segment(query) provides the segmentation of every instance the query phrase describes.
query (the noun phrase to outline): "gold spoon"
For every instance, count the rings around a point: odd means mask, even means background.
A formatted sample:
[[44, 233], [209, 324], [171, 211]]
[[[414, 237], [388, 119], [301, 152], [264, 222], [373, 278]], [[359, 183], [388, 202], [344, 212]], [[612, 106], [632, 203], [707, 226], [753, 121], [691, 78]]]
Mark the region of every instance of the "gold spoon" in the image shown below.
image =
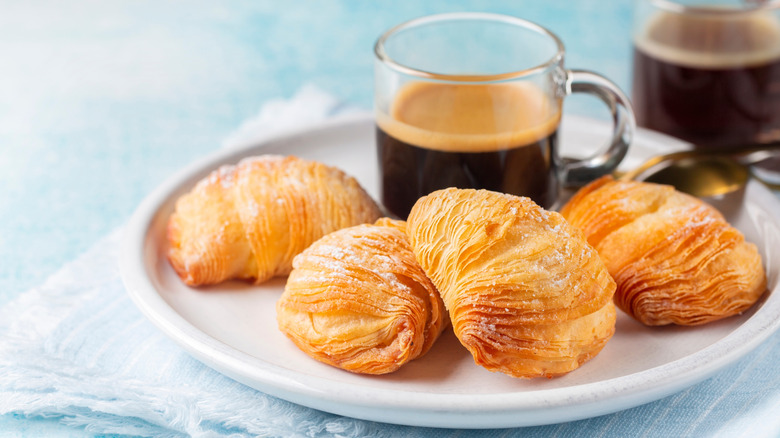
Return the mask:
[[[653, 157], [635, 169], [628, 172], [618, 172], [614, 175], [619, 179], [645, 181], [671, 185], [683, 192], [702, 198], [721, 196], [738, 190], [748, 182], [751, 174], [747, 166], [775, 155], [780, 149], [780, 143], [769, 143], [761, 146], [739, 147], [732, 147], [714, 150], [696, 149], [677, 152]], [[772, 184], [766, 184], [775, 190], [780, 188]]]

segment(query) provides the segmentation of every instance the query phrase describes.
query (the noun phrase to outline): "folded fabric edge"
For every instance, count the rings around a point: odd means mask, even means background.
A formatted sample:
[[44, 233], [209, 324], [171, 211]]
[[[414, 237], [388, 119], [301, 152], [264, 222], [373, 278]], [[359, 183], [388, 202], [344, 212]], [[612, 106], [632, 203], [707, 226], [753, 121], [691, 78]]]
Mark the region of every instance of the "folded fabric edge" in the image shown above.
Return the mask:
[[257, 113], [243, 122], [237, 129], [226, 137], [222, 144], [222, 148], [237, 148], [283, 132], [330, 119], [353, 116], [359, 114], [369, 114], [367, 110], [348, 103], [330, 94], [313, 84], [307, 83], [302, 86], [288, 99], [282, 98], [272, 99], [265, 102]]
[[67, 263], [49, 277], [39, 286], [24, 292], [0, 309], [0, 332], [3, 336], [0, 340], [0, 358], [4, 349], [19, 346], [30, 343], [47, 335], [66, 317], [68, 313], [78, 302], [80, 289], [74, 288], [66, 294], [62, 293], [60, 285], [80, 276], [87, 279], [91, 272], [91, 267], [86, 261], [93, 259], [99, 254], [103, 253], [105, 247], [117, 244], [120, 238], [123, 226], [113, 230], [101, 238], [86, 251], [73, 260]]

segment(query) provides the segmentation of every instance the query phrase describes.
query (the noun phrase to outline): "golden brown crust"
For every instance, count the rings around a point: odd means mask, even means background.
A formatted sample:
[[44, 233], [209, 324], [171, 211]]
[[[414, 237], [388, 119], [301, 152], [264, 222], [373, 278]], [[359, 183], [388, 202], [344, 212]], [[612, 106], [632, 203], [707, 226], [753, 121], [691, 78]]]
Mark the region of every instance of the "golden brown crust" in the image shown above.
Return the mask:
[[587, 186], [560, 210], [569, 222], [582, 229], [588, 240], [598, 251], [618, 285], [615, 300], [618, 307], [646, 325], [698, 325], [743, 312], [759, 298], [766, 288], [766, 278], [756, 246], [744, 241], [743, 235], [728, 223], [716, 209], [698, 199], [676, 191], [673, 187], [630, 181], [616, 181], [607, 176]]
[[292, 258], [321, 236], [338, 229], [376, 220], [380, 215], [379, 208], [356, 180], [337, 169], [317, 162], [291, 157], [266, 155], [244, 159], [236, 165], [223, 166], [202, 180], [188, 193], [179, 198], [168, 225], [169, 259], [175, 270], [187, 285], [215, 284], [229, 279], [253, 279], [257, 284], [277, 275], [284, 275], [290, 272]]
[[404, 233], [404, 222], [381, 219], [374, 225], [361, 225], [336, 231], [318, 240], [293, 260], [294, 268], [289, 277], [283, 294], [277, 304], [277, 319], [279, 327], [303, 352], [324, 363], [357, 373], [382, 374], [394, 371], [404, 364], [426, 353], [446, 326], [448, 319], [438, 292], [417, 263]]
[[414, 252], [421, 265], [438, 289], [449, 312], [456, 336], [481, 366], [517, 377], [555, 376], [569, 372], [596, 354], [614, 333], [615, 315], [612, 299], [615, 285], [595, 250], [588, 245], [580, 231], [568, 225], [558, 213], [545, 211], [529, 199], [482, 190], [445, 189], [419, 199], [409, 215], [407, 229]]

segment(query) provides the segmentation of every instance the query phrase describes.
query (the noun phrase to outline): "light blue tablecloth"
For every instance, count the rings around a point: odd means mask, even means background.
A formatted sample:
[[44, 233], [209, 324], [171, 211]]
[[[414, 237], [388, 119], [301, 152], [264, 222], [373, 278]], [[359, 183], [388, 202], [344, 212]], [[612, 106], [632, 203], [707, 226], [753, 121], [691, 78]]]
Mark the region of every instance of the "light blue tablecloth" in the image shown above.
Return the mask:
[[[0, 218], [0, 308], [37, 285], [123, 224], [144, 196], [175, 171], [219, 147], [225, 138], [270, 99], [288, 97], [307, 82], [363, 108], [371, 107], [372, 46], [377, 35], [390, 26], [407, 19], [436, 12], [476, 10], [506, 13], [531, 19], [557, 32], [569, 49], [568, 66], [598, 70], [629, 89], [631, 0], [525, 1], [403, 1], [399, 2], [307, 1], [206, 2], [73, 0], [68, 2], [34, 1], [0, 3]], [[748, 357], [713, 378], [667, 399], [616, 414], [569, 424], [524, 429], [472, 432], [406, 428], [340, 418], [293, 405], [283, 405], [281, 420], [270, 425], [312, 435], [513, 436], [660, 436], [670, 433], [707, 436], [719, 433], [728, 437], [750, 429], [753, 436], [779, 434], [780, 384], [778, 377], [780, 338], [776, 335]], [[105, 430], [62, 426], [61, 422], [80, 424], [77, 417], [27, 418], [20, 411], [0, 417], [2, 436], [88, 436]], [[571, 99], [566, 111], [591, 112], [589, 102]], [[200, 364], [181, 356], [182, 367], [200, 372]], [[161, 349], [177, 347], [160, 338]], [[146, 331], [146, 322], [131, 321]]]

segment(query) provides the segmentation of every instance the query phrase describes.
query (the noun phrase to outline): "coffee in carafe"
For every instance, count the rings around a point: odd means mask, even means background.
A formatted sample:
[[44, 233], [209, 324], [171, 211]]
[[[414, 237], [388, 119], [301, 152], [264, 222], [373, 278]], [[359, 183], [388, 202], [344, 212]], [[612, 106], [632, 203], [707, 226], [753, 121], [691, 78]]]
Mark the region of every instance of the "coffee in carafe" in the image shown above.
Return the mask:
[[694, 13], [660, 12], [648, 20], [635, 36], [633, 102], [638, 124], [705, 147], [761, 143], [780, 140], [780, 21], [770, 13], [721, 13], [717, 11]]

